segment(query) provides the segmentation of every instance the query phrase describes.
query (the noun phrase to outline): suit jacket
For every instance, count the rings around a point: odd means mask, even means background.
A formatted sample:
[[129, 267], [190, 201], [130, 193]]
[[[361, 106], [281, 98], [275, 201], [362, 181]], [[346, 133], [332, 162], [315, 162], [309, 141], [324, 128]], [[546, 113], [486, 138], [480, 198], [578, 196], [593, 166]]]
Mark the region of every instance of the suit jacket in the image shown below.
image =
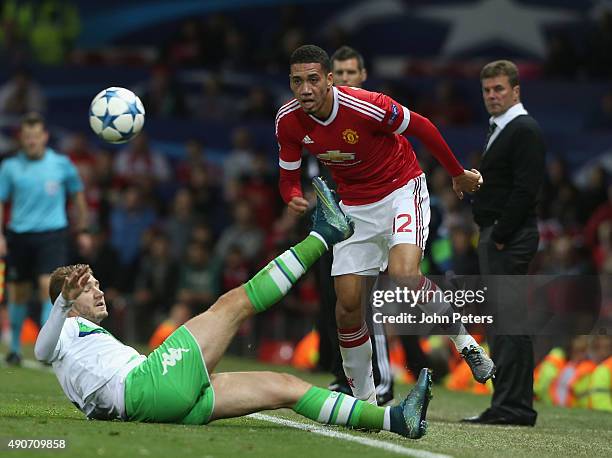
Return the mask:
[[504, 127], [481, 158], [479, 170], [482, 174], [484, 181], [480, 191], [473, 196], [473, 212], [476, 223], [481, 227], [493, 225], [492, 239], [498, 243], [504, 243], [511, 238], [512, 234], [528, 222], [534, 220], [539, 189], [544, 180], [545, 166], [545, 147], [540, 128], [535, 119], [528, 115], [519, 115]]

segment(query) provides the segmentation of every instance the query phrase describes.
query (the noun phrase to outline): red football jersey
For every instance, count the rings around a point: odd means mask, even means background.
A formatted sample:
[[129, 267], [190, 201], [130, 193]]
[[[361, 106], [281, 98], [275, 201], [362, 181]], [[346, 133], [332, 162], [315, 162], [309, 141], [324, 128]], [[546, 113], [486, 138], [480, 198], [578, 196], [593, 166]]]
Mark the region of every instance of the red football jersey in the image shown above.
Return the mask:
[[276, 134], [279, 146], [279, 166], [286, 170], [298, 170], [301, 165], [302, 148], [306, 149], [330, 169], [338, 187], [338, 193], [346, 205], [361, 205], [378, 201], [422, 173], [412, 146], [402, 134], [410, 123], [410, 111], [386, 95], [356, 88], [340, 86], [332, 88], [334, 100], [332, 112], [327, 120], [321, 120], [304, 112], [295, 98], [281, 107], [276, 118]]

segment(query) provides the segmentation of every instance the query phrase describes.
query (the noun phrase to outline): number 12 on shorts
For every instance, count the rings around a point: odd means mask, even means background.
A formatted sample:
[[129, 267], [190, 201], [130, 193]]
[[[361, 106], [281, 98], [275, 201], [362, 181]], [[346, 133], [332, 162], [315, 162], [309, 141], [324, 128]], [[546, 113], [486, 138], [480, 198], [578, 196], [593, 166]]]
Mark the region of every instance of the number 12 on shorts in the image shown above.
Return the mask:
[[406, 213], [402, 213], [395, 216], [393, 223], [393, 234], [405, 232], [413, 232], [409, 227], [412, 221], [411, 215]]

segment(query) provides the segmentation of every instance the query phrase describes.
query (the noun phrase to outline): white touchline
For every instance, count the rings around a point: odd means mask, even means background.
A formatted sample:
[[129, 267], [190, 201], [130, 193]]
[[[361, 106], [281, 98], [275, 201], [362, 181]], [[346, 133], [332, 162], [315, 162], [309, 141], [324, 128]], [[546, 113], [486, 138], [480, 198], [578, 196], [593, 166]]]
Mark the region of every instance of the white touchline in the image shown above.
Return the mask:
[[453, 458], [450, 456], [417, 449], [413, 449], [384, 441], [372, 439], [340, 432], [326, 427], [316, 425], [297, 422], [282, 418], [258, 413], [254, 413], [247, 416], [257, 420], [266, 421], [293, 428], [307, 431], [324, 436], [358, 443], [402, 455], [418, 458]]

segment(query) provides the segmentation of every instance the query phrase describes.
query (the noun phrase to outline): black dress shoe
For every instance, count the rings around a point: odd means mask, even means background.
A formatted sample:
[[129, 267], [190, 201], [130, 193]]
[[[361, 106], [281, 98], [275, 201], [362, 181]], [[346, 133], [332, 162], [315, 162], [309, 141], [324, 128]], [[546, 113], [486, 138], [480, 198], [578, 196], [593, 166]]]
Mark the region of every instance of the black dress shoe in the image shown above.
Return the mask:
[[391, 404], [394, 400], [394, 396], [393, 392], [390, 390], [382, 394], [377, 394], [376, 398], [377, 400], [377, 405], [380, 407], [385, 406]]
[[465, 423], [477, 424], [500, 425], [530, 426], [535, 426], [535, 419], [524, 418], [524, 417], [511, 416], [495, 412], [490, 409], [488, 409], [479, 415], [470, 417], [463, 418], [460, 422]]
[[344, 376], [339, 376], [327, 386], [330, 391], [334, 391], [346, 394], [352, 396], [352, 390]]
[[13, 366], [21, 366], [22, 362], [22, 358], [19, 354], [14, 352], [10, 352], [6, 357], [5, 361], [8, 365]]

